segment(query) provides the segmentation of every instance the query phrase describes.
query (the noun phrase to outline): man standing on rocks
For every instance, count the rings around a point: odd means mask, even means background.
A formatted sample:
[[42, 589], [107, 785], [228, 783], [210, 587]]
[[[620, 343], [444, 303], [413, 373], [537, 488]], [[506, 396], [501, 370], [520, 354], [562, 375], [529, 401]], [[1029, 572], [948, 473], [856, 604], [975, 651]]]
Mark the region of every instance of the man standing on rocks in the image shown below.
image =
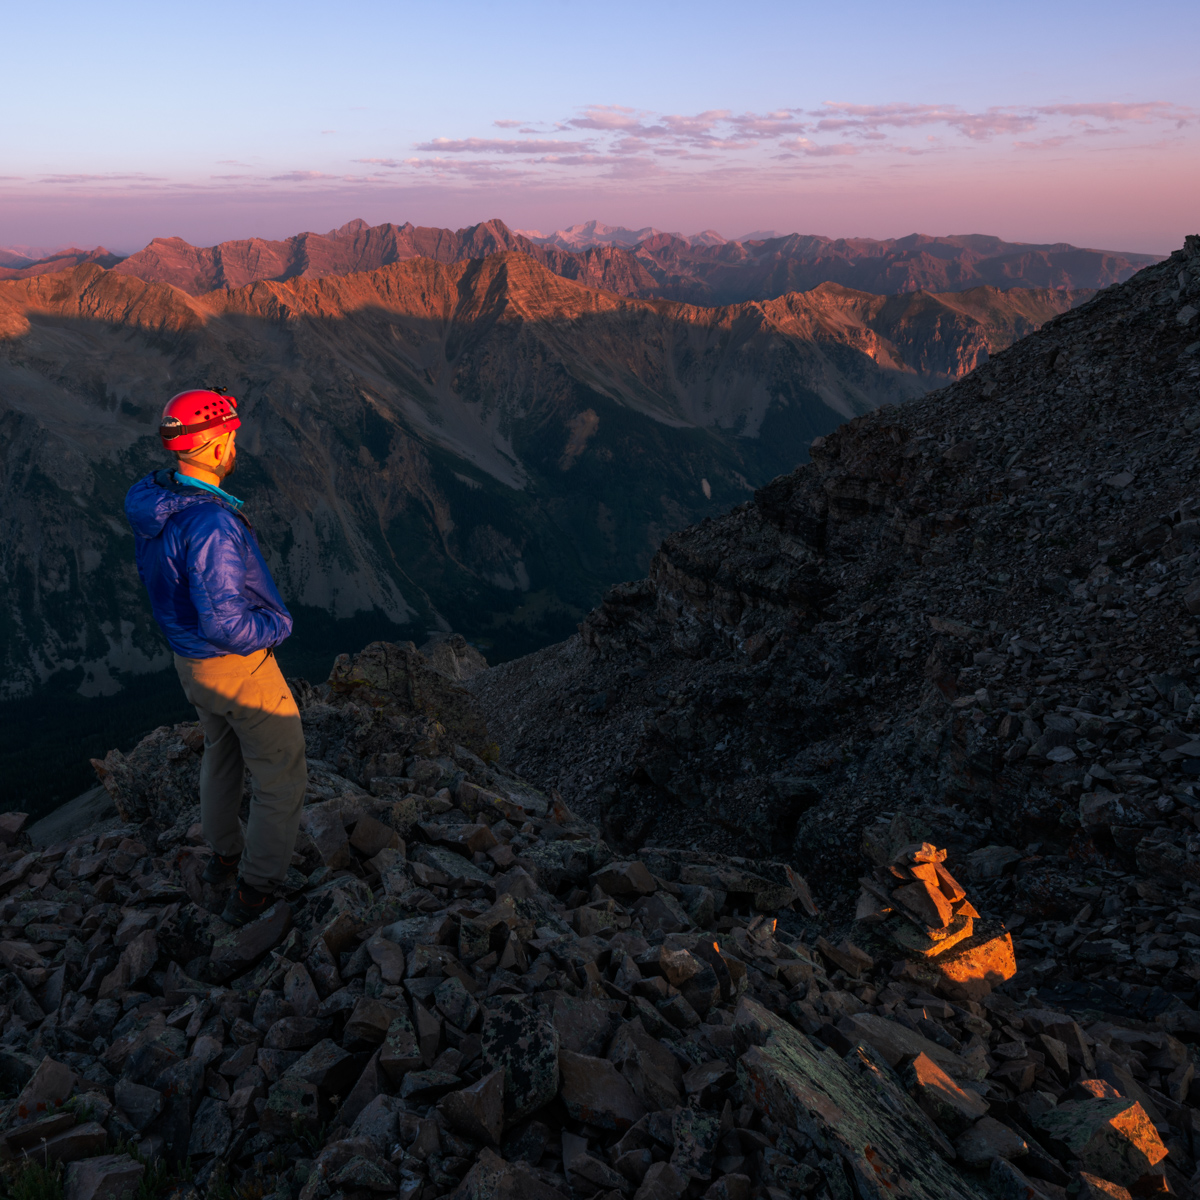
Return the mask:
[[[216, 886], [238, 879], [221, 917], [237, 927], [266, 912], [291, 863], [307, 781], [305, 745], [298, 709], [273, 653], [292, 631], [292, 618], [280, 598], [240, 501], [221, 488], [236, 466], [237, 400], [211, 390], [189, 390], [175, 396], [165, 407], [159, 433], [165, 448], [175, 456], [175, 467], [152, 472], [130, 488], [124, 509], [136, 536], [136, 562], [155, 617], [173, 651], [175, 665], [188, 700], [195, 706], [205, 738], [200, 784], [201, 828], [214, 853], [203, 874], [205, 881]], [[250, 769], [254, 793], [245, 830], [239, 819], [245, 767]]]

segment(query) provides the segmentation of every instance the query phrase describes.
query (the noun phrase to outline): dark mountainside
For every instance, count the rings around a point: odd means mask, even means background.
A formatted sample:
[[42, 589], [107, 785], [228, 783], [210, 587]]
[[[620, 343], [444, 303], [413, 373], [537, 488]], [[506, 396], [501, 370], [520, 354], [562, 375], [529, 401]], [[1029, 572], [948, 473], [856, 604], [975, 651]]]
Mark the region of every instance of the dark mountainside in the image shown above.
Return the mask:
[[118, 816], [49, 846], [19, 813], [0, 816], [0, 968], [3, 1182], [11, 1195], [55, 1195], [48, 1167], [65, 1166], [65, 1199], [265, 1197], [281, 1200], [593, 1200], [895, 1200], [1095, 1200], [1198, 1193], [1200, 845], [1197, 829], [1200, 517], [1190, 496], [1200, 431], [1200, 236], [1178, 254], [1060, 318], [942, 393], [854, 420], [814, 443], [812, 463], [759, 489], [753, 501], [666, 539], [645, 582], [617, 586], [568, 644], [489, 670], [461, 636], [342, 655], [322, 685], [293, 681], [305, 727], [311, 781], [292, 869], [272, 911], [238, 931], [214, 917], [223, 899], [199, 879], [208, 854], [196, 821], [201, 739], [194, 723], [164, 728], [94, 764]]
[[[1095, 289], [1129, 278], [1136, 270], [1155, 261], [1155, 256], [1082, 249], [1068, 245], [1020, 245], [984, 235], [937, 237], [918, 235], [884, 241], [865, 239], [833, 239], [797, 234], [746, 243], [731, 242], [718, 246], [695, 245], [664, 233], [648, 239], [627, 253], [648, 276], [655, 294], [699, 304], [731, 303], [807, 290], [827, 281], [874, 294], [902, 294], [922, 289], [940, 292], [959, 291], [983, 285], [999, 287]], [[583, 254], [610, 253], [597, 249]]]
[[[200, 249], [179, 238], [158, 238], [114, 267], [117, 273], [174, 286], [194, 296], [220, 288], [239, 288], [256, 281], [320, 277], [366, 271], [418, 257], [450, 264], [512, 251], [529, 255], [553, 273], [591, 287], [628, 296], [669, 299], [698, 305], [722, 305], [769, 299], [831, 283], [878, 295], [924, 291], [955, 292], [982, 286], [1090, 290], [1127, 279], [1134, 271], [1155, 261], [1157, 256], [1080, 248], [1068, 244], [1026, 245], [984, 235], [933, 237], [916, 234], [892, 240], [838, 239], [796, 234], [743, 243], [683, 239], [653, 230], [635, 244], [590, 243], [585, 231], [570, 244], [535, 243], [496, 219], [458, 230], [353, 221], [324, 235], [305, 233], [280, 241], [251, 238]], [[72, 265], [68, 252], [1, 278], [65, 269]], [[119, 260], [101, 249], [94, 252], [103, 266], [111, 266]]]
[[[1070, 292], [1027, 289], [877, 297], [831, 285], [765, 302], [706, 309], [597, 292], [556, 276], [527, 256], [509, 253], [443, 266], [423, 257], [356, 274], [253, 284], [196, 296], [90, 265], [0, 284], [0, 468], [3, 484], [0, 645], [0, 796], [23, 807], [68, 798], [86, 785], [86, 758], [147, 729], [146, 706], [179, 704], [177, 686], [136, 577], [121, 501], [130, 482], [164, 461], [154, 430], [164, 397], [193, 383], [222, 383], [240, 398], [246, 422], [235, 492], [245, 499], [298, 627], [283, 651], [286, 670], [320, 678], [338, 650], [379, 637], [423, 637], [435, 628], [462, 630], [497, 661], [564, 638], [614, 581], [642, 574], [664, 535], [749, 496], [752, 487], [803, 460], [810, 439], [883, 402], [907, 399], [970, 369], [1071, 304]], [[45, 766], [63, 710], [86, 746]], [[153, 674], [157, 686], [129, 686]]]
[[1151, 906], [1161, 886], [1190, 896], [1199, 881], [1200, 719], [1200, 502], [1195, 495], [1200, 432], [1200, 240], [1189, 238], [1186, 250], [1056, 320], [941, 393], [855, 419], [812, 445], [813, 462], [759, 490], [753, 501], [666, 539], [645, 580], [614, 587], [571, 640], [487, 672], [473, 682], [508, 765], [543, 788], [558, 788], [614, 838], [635, 841], [670, 828], [686, 843], [781, 855], [802, 863], [823, 894], [848, 904], [860, 849], [899, 829], [949, 845], [959, 855], [1003, 845], [1020, 880], [1002, 913], [1029, 921], [1029, 949], [1045, 959], [1034, 980], [1133, 980], [1189, 991], [1196, 983], [1179, 939], [1157, 944], [1153, 927], [1106, 926], [1108, 907], [1076, 931], [1090, 945], [1103, 926], [1106, 952], [1093, 963], [1043, 925], [1081, 907], [1067, 887], [1086, 884], [1128, 901], [1135, 881]]

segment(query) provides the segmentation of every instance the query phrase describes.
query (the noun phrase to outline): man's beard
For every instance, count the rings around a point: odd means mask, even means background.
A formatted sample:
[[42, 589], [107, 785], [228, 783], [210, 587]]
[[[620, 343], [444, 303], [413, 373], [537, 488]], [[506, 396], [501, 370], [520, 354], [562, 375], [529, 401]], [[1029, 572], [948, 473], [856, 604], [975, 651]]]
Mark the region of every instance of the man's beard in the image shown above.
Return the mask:
[[237, 455], [236, 448], [232, 448], [227, 460], [224, 460], [218, 465], [217, 472], [223, 480], [228, 478], [234, 474], [236, 467]]

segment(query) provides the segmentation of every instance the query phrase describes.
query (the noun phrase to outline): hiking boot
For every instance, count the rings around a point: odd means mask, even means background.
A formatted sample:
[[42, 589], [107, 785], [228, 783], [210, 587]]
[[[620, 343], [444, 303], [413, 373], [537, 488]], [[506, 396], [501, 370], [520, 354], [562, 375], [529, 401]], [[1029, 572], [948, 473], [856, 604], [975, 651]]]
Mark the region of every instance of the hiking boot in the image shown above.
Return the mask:
[[273, 893], [260, 891], [240, 878], [229, 897], [221, 916], [222, 921], [234, 927], [241, 927], [265, 914], [275, 901]]
[[218, 886], [229, 883], [236, 875], [241, 855], [224, 856], [214, 853], [210, 858], [203, 872], [201, 877], [204, 882], [211, 885]]

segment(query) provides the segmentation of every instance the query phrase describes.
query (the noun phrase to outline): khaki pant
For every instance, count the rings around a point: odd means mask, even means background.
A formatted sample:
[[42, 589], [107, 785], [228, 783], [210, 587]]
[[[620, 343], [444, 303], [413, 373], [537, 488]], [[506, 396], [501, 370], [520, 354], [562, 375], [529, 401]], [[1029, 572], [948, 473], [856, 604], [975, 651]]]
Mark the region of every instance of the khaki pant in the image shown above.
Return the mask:
[[[273, 655], [264, 650], [248, 656], [226, 655], [202, 660], [175, 656], [174, 661], [187, 699], [195, 706], [206, 739], [200, 777], [201, 822], [204, 836], [214, 850], [225, 857], [241, 854], [240, 877], [252, 886], [267, 892], [283, 882], [293, 854], [307, 782], [304, 736], [297, 706]], [[244, 831], [239, 817], [245, 767], [249, 769], [254, 785], [247, 826]]]

